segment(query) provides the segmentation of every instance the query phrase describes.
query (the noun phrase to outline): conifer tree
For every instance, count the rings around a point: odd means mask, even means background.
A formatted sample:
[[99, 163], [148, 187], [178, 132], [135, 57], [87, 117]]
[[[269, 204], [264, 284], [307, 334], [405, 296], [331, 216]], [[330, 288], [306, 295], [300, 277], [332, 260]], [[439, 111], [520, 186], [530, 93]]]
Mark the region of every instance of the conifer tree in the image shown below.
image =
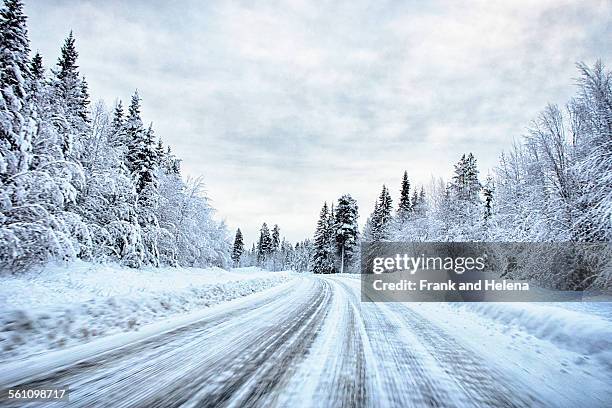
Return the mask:
[[398, 206], [397, 215], [399, 222], [402, 223], [406, 222], [411, 211], [410, 190], [410, 183], [408, 177], [407, 171], [405, 171], [403, 177], [401, 185], [399, 204]]
[[271, 251], [274, 252], [278, 251], [280, 247], [280, 230], [277, 224], [275, 224], [272, 231], [271, 240], [271, 244], [272, 246]]
[[482, 187], [478, 179], [478, 172], [475, 159], [472, 153], [468, 153], [467, 157], [464, 153], [455, 167], [455, 173], [453, 177], [453, 181], [451, 185], [451, 189], [456, 199], [460, 201], [467, 201], [473, 203], [477, 202], [479, 199], [479, 194], [482, 188]]
[[86, 83], [80, 77], [77, 64], [78, 54], [75, 43], [75, 39], [71, 30], [61, 49], [61, 54], [57, 63], [57, 67], [53, 72], [55, 77], [52, 81], [53, 97], [52, 108], [56, 116], [61, 116], [65, 118], [65, 122], [55, 121], [58, 132], [63, 136], [62, 152], [66, 158], [77, 159], [80, 154], [82, 140], [89, 131], [89, 113], [88, 109], [89, 97]]
[[32, 59], [30, 66], [30, 70], [32, 78], [37, 80], [41, 80], [44, 79], [44, 71], [43, 60], [41, 55], [38, 51], [36, 53]]
[[485, 201], [485, 205], [484, 216], [485, 221], [489, 220], [492, 214], [493, 199], [494, 191], [494, 183], [492, 177], [488, 175], [485, 184], [483, 188], [483, 193]]
[[111, 146], [120, 149], [120, 154], [125, 155], [127, 148], [127, 144], [125, 132], [125, 120], [123, 106], [120, 99], [115, 106], [112, 119], [110, 126], [109, 142]]
[[152, 124], [145, 132], [140, 115], [140, 97], [136, 91], [133, 96], [125, 126], [126, 128], [127, 147], [126, 164], [133, 176], [136, 187], [136, 191], [140, 194], [147, 186], [151, 187], [155, 187], [156, 182], [155, 169], [157, 160], [154, 143]]
[[27, 88], [26, 79], [30, 77], [29, 62], [29, 40], [27, 35], [26, 18], [23, 12], [23, 3], [19, 0], [6, 0], [4, 6], [0, 11], [0, 173], [0, 180], [6, 181], [12, 175], [25, 171], [31, 159], [31, 144], [34, 131], [26, 121], [29, 114], [29, 108], [26, 103], [27, 98], [26, 94]]
[[419, 204], [419, 195], [416, 188], [415, 188], [412, 195], [411, 203], [411, 207], [412, 211], [416, 212], [418, 204]]
[[392, 200], [387, 188], [383, 184], [383, 188], [375, 207], [375, 209], [370, 218], [372, 239], [374, 241], [380, 241], [386, 239], [388, 236], [388, 228], [391, 220], [392, 204]]
[[260, 230], [260, 236], [258, 241], [257, 250], [257, 262], [261, 267], [269, 257], [272, 252], [272, 241], [267, 223], [264, 222]]
[[333, 236], [332, 235], [333, 231], [330, 230], [330, 222], [331, 216], [326, 202], [320, 211], [320, 215], [314, 237], [314, 250], [312, 268], [312, 272], [320, 274], [318, 273], [326, 274], [334, 272], [334, 250], [332, 240]]
[[156, 148], [156, 152], [157, 164], [158, 166], [162, 166], [164, 163], [166, 159], [166, 155], [161, 137], [158, 141]]
[[244, 245], [242, 231], [238, 228], [236, 232], [232, 253], [231, 257], [235, 268], [240, 266], [240, 260], [242, 255], [244, 251]]
[[340, 272], [344, 273], [346, 269], [354, 260], [358, 239], [358, 209], [357, 202], [348, 193], [339, 198], [335, 212], [334, 227], [334, 238], [336, 246], [336, 254], [340, 261]]

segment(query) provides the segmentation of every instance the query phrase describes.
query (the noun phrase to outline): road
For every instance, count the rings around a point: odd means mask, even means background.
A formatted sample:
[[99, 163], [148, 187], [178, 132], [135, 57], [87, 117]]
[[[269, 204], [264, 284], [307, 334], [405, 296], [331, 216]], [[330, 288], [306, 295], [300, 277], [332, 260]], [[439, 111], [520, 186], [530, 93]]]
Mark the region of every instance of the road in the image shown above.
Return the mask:
[[[70, 386], [70, 401], [56, 406], [85, 407], [243, 407], [247, 406], [318, 407], [506, 407], [571, 406], [577, 401], [585, 401], [578, 384], [566, 395], [551, 401], [550, 393], [541, 392], [547, 377], [520, 375], [505, 369], [504, 361], [496, 363], [483, 358], [480, 352], [422, 316], [414, 305], [397, 303], [364, 303], [360, 301], [359, 280], [345, 277], [326, 277], [304, 276], [295, 279], [282, 290], [269, 290], [196, 322], [110, 351], [83, 359], [73, 364], [39, 374], [18, 385], [32, 387]], [[586, 406], [605, 406], [606, 401], [590, 395]], [[41, 402], [28, 402], [13, 406], [41, 406]]]

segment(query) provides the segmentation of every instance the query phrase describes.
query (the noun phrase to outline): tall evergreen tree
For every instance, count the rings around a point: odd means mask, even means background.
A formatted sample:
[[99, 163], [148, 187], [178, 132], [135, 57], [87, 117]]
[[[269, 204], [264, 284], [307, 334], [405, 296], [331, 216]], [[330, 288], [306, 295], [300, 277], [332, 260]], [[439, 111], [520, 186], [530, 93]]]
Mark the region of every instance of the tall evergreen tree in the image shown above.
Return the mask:
[[127, 142], [127, 150], [126, 161], [127, 167], [133, 175], [136, 187], [136, 191], [140, 194], [148, 186], [154, 187], [156, 182], [155, 170], [157, 160], [156, 156], [152, 126], [147, 130], [144, 129], [140, 115], [140, 97], [136, 91], [132, 97], [125, 126]]
[[156, 154], [157, 162], [158, 166], [163, 166], [164, 163], [166, 159], [166, 154], [161, 137], [158, 141], [156, 148]]
[[277, 224], [275, 224], [272, 231], [271, 240], [272, 247], [271, 250], [273, 252], [278, 251], [280, 247], [280, 230]]
[[53, 70], [55, 76], [52, 82], [53, 96], [53, 102], [52, 106], [55, 116], [62, 116], [66, 121], [55, 121], [55, 125], [63, 138], [62, 150], [65, 157], [75, 159], [79, 157], [81, 148], [81, 141], [89, 131], [89, 97], [86, 83], [80, 77], [77, 64], [78, 54], [75, 43], [75, 39], [71, 30], [61, 49], [61, 54], [57, 63], [57, 69]]
[[482, 187], [478, 179], [478, 171], [475, 158], [471, 152], [467, 156], [464, 154], [455, 166], [455, 173], [453, 177], [453, 181], [451, 187], [456, 199], [460, 201], [467, 201], [474, 203], [478, 201], [480, 192]]
[[402, 223], [406, 222], [411, 211], [410, 190], [410, 183], [408, 177], [407, 171], [405, 171], [403, 177], [401, 185], [400, 196], [397, 214], [399, 222]]
[[236, 232], [232, 253], [231, 257], [233, 262], [234, 267], [240, 267], [240, 260], [242, 255], [244, 251], [244, 245], [242, 231], [238, 228]]
[[81, 81], [81, 91], [79, 97], [78, 109], [79, 108], [77, 113], [82, 120], [87, 123], [91, 122], [89, 115], [90, 96], [89, 93], [88, 85], [84, 76]]
[[126, 121], [124, 115], [123, 105], [121, 100], [119, 100], [116, 105], [113, 114], [112, 121], [110, 125], [110, 129], [109, 142], [111, 145], [113, 147], [121, 149], [123, 155], [125, 155], [127, 148], [127, 144], [125, 132], [126, 132], [125, 125]]
[[259, 265], [263, 265], [269, 258], [272, 251], [272, 241], [267, 223], [264, 222], [260, 230], [260, 236], [258, 241], [257, 250], [257, 260]]
[[314, 237], [314, 250], [312, 268], [313, 273], [319, 273], [326, 274], [334, 272], [334, 245], [332, 241], [333, 237], [333, 230], [330, 229], [331, 223], [331, 215], [326, 202], [324, 204], [321, 210]]
[[29, 114], [26, 94], [27, 88], [26, 79], [30, 78], [29, 61], [29, 40], [27, 34], [26, 17], [23, 11], [23, 3], [19, 0], [5, 0], [4, 6], [0, 11], [0, 172], [0, 180], [6, 181], [11, 175], [22, 172], [27, 168], [31, 159], [31, 142], [33, 131], [27, 121]]
[[40, 53], [36, 51], [36, 53], [32, 59], [30, 66], [30, 70], [32, 78], [37, 80], [41, 80], [45, 78], [44, 77], [45, 71], [44, 73], [43, 59]]
[[335, 212], [334, 227], [334, 238], [336, 246], [336, 254], [340, 261], [340, 272], [344, 273], [346, 269], [354, 260], [358, 239], [358, 209], [357, 202], [348, 193], [339, 198]]
[[491, 176], [489, 175], [486, 180], [485, 184], [483, 188], [483, 193], [485, 201], [485, 205], [484, 216], [485, 221], [489, 220], [492, 215], [492, 211], [494, 191], [494, 182]]
[[391, 219], [392, 207], [392, 200], [387, 188], [384, 184], [381, 193], [375, 206], [375, 208], [370, 218], [371, 227], [371, 239], [374, 241], [380, 241], [388, 238], [388, 230]]

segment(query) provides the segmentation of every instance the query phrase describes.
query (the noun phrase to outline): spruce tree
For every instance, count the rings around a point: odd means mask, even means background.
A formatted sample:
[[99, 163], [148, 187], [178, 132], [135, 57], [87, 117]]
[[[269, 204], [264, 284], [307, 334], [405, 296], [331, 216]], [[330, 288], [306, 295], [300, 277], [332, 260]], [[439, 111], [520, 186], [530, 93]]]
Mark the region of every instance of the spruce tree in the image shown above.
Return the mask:
[[27, 169], [31, 159], [31, 144], [34, 131], [27, 123], [27, 118], [30, 114], [27, 104], [27, 88], [26, 79], [30, 77], [29, 62], [29, 40], [27, 35], [26, 18], [23, 12], [23, 3], [19, 0], [6, 0], [4, 6], [0, 11], [0, 173], [0, 181], [6, 181], [12, 175], [23, 172]]
[[264, 222], [260, 230], [260, 235], [257, 247], [257, 261], [260, 266], [263, 266], [266, 260], [268, 260], [270, 255], [272, 251], [272, 241], [267, 223]]
[[157, 159], [152, 124], [145, 132], [140, 115], [140, 97], [136, 91], [133, 96], [125, 126], [126, 130], [127, 147], [126, 164], [134, 179], [136, 190], [139, 194], [148, 187], [155, 187], [157, 181], [155, 171], [157, 163]]
[[319, 274], [326, 274], [334, 272], [334, 250], [332, 242], [332, 231], [330, 231], [330, 222], [331, 216], [326, 202], [324, 204], [321, 210], [314, 238], [314, 251], [312, 269], [313, 272]]
[[115, 148], [119, 149], [121, 154], [125, 155], [127, 148], [127, 142], [125, 132], [126, 132], [125, 125], [125, 120], [123, 107], [121, 99], [119, 100], [116, 105], [114, 110], [110, 128], [108, 139], [110, 145]]
[[157, 164], [158, 166], [162, 166], [164, 163], [166, 158], [166, 154], [164, 148], [162, 140], [161, 141], [161, 137], [158, 141], [156, 148], [156, 152]]
[[387, 188], [383, 184], [383, 188], [375, 207], [375, 209], [370, 218], [372, 239], [374, 241], [380, 241], [386, 239], [388, 235], [389, 224], [391, 220], [392, 204], [392, 200]]
[[78, 159], [80, 154], [82, 140], [90, 130], [89, 121], [89, 97], [86, 82], [80, 78], [77, 64], [78, 54], [75, 43], [75, 39], [71, 30], [61, 49], [61, 54], [57, 63], [57, 67], [53, 72], [55, 77], [52, 81], [53, 97], [52, 107], [56, 115], [64, 117], [69, 127], [58, 121], [56, 125], [58, 132], [63, 135], [63, 141], [62, 150], [65, 157], [69, 158]]
[[30, 66], [30, 70], [32, 78], [38, 80], [43, 80], [44, 78], [44, 71], [43, 60], [41, 55], [38, 51], [36, 53], [32, 59]]
[[454, 198], [460, 201], [465, 201], [473, 203], [479, 201], [479, 194], [482, 188], [482, 187], [478, 179], [478, 171], [475, 158], [471, 152], [467, 156], [463, 154], [460, 160], [455, 166], [455, 172], [451, 186], [454, 196]]
[[492, 177], [488, 175], [485, 184], [483, 188], [483, 193], [485, 201], [484, 217], [485, 221], [488, 221], [492, 214], [493, 199], [494, 193], [494, 183]]
[[25, 95], [24, 80], [30, 76], [29, 65], [29, 54], [30, 50], [26, 22], [27, 18], [23, 12], [23, 4], [21, 0], [5, 0], [4, 6], [0, 11], [0, 81], [3, 93], [6, 92], [6, 88], [10, 88], [14, 96], [23, 99]]
[[338, 199], [338, 204], [335, 211], [334, 218], [334, 238], [336, 246], [336, 254], [340, 261], [340, 272], [344, 273], [346, 269], [354, 260], [358, 239], [358, 209], [357, 202], [348, 193]]
[[411, 206], [413, 212], [417, 212], [417, 207], [419, 203], [419, 195], [417, 189], [415, 188], [412, 195]]
[[410, 183], [408, 177], [407, 171], [405, 171], [403, 177], [401, 185], [399, 204], [398, 206], [397, 215], [399, 222], [402, 223], [406, 222], [408, 218], [411, 211], [410, 190]]
[[278, 251], [280, 247], [280, 232], [279, 228], [277, 224], [275, 224], [272, 231], [271, 240], [271, 244], [272, 246], [271, 251], [274, 252]]
[[235, 268], [240, 266], [240, 260], [242, 255], [244, 251], [244, 245], [242, 231], [238, 228], [236, 232], [232, 253], [231, 257]]
[[42, 93], [46, 86], [45, 79], [45, 68], [44, 68], [42, 56], [37, 52], [32, 59], [30, 66], [30, 77], [28, 87], [28, 95], [34, 106], [32, 107], [38, 112], [44, 110], [43, 103], [44, 97]]
[[89, 116], [89, 111], [90, 99], [88, 87], [85, 77], [83, 77], [81, 81], [81, 91], [79, 95], [78, 106], [78, 115], [84, 122], [89, 123], [91, 120]]

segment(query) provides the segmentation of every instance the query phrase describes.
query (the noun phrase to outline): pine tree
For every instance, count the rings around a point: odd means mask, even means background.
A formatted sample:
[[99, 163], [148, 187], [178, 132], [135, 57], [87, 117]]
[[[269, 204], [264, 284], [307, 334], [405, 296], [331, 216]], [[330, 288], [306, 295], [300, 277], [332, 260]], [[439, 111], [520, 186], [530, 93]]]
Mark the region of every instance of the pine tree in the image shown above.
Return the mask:
[[412, 195], [411, 206], [412, 211], [416, 212], [419, 202], [419, 195], [416, 188], [415, 188]]
[[236, 232], [233, 249], [232, 254], [232, 260], [235, 268], [240, 266], [240, 260], [242, 255], [244, 251], [244, 245], [242, 231], [238, 228]]
[[372, 239], [374, 241], [380, 241], [386, 239], [388, 236], [388, 230], [391, 219], [392, 205], [392, 200], [387, 188], [383, 184], [383, 188], [375, 207], [375, 209], [370, 218]]
[[272, 251], [272, 241], [269, 229], [266, 223], [264, 222], [260, 230], [260, 236], [258, 241], [257, 250], [257, 261], [260, 266], [263, 266], [266, 260], [268, 260]]
[[57, 69], [52, 71], [55, 76], [52, 82], [53, 96], [52, 108], [55, 115], [65, 118], [66, 122], [56, 121], [57, 130], [63, 137], [62, 151], [65, 157], [74, 159], [79, 157], [81, 148], [81, 141], [90, 130], [89, 123], [89, 97], [86, 82], [80, 78], [77, 64], [78, 54], [75, 43], [75, 39], [71, 30], [61, 49], [61, 54], [57, 63]]
[[38, 51], [36, 53], [32, 59], [30, 66], [30, 70], [32, 78], [38, 80], [43, 80], [45, 72], [44, 71], [43, 60], [41, 55]]
[[158, 161], [155, 146], [155, 140], [152, 122], [144, 134], [144, 138], [139, 144], [135, 145], [135, 151], [133, 155], [136, 159], [135, 164], [135, 171], [132, 173], [134, 178], [137, 193], [140, 193], [139, 202], [141, 203], [146, 202], [148, 207], [153, 207], [157, 200], [158, 176], [157, 178]]
[[418, 203], [421, 208], [422, 213], [423, 212], [425, 208], [426, 203], [426, 199], [424, 187], [422, 185], [419, 194], [419, 198]]
[[160, 138], [156, 147], [156, 151], [157, 165], [161, 167], [162, 166], [163, 166], [166, 159], [166, 155], [163, 144], [162, 140]]
[[30, 78], [28, 86], [28, 92], [30, 100], [33, 104], [33, 108], [37, 113], [43, 109], [43, 103], [44, 96], [42, 91], [46, 88], [45, 77], [45, 68], [44, 68], [42, 56], [37, 52], [32, 59], [30, 66]]
[[488, 175], [485, 184], [483, 188], [483, 193], [485, 200], [485, 204], [484, 217], [485, 221], [489, 220], [492, 214], [493, 199], [494, 191], [494, 183], [492, 177]]
[[331, 216], [326, 202], [324, 204], [321, 211], [314, 238], [314, 251], [312, 269], [313, 273], [321, 273], [326, 274], [334, 272], [334, 250], [332, 241], [333, 237], [333, 230], [330, 230], [330, 224]]
[[156, 184], [156, 180], [155, 171], [157, 160], [155, 149], [152, 125], [145, 132], [140, 115], [140, 97], [136, 91], [133, 96], [125, 126], [126, 128], [127, 147], [126, 164], [133, 176], [136, 187], [136, 191], [140, 194], [148, 186], [154, 188]]
[[405, 171], [403, 177], [401, 185], [400, 198], [397, 212], [397, 216], [400, 223], [406, 222], [412, 209], [410, 199], [410, 183], [408, 177], [407, 171]]
[[479, 199], [479, 195], [482, 187], [478, 179], [478, 172], [475, 158], [471, 152], [467, 156], [464, 154], [455, 166], [455, 172], [451, 186], [451, 190], [452, 190], [456, 199], [460, 201], [467, 201], [473, 203], [477, 202]]
[[89, 116], [89, 111], [90, 99], [88, 87], [85, 77], [83, 77], [81, 81], [81, 91], [79, 96], [78, 107], [79, 107], [78, 112], [79, 117], [86, 123], [92, 122]]
[[112, 147], [120, 149], [120, 153], [124, 156], [127, 150], [127, 142], [125, 132], [126, 132], [125, 125], [125, 120], [123, 107], [121, 99], [117, 103], [113, 112], [113, 117], [110, 126], [109, 142]]
[[30, 76], [29, 65], [29, 53], [30, 51], [26, 23], [27, 18], [23, 12], [23, 5], [21, 0], [5, 0], [4, 6], [0, 11], [0, 37], [1, 41], [0, 56], [0, 80], [3, 92], [6, 92], [6, 88], [10, 88], [14, 96], [18, 98], [24, 99], [25, 95], [24, 81]]
[[30, 78], [29, 61], [29, 40], [27, 35], [26, 18], [23, 12], [23, 3], [18, 0], [6, 0], [4, 6], [0, 11], [0, 138], [0, 181], [6, 181], [12, 175], [25, 171], [28, 167], [31, 157], [31, 145], [33, 130], [27, 122], [27, 118], [30, 114], [26, 102], [27, 98], [26, 93], [27, 88], [26, 79]]
[[340, 260], [340, 272], [344, 273], [346, 269], [354, 260], [355, 252], [358, 240], [358, 209], [357, 202], [348, 193], [339, 198], [335, 212], [334, 227], [334, 238], [336, 246], [336, 254]]
[[272, 246], [271, 251], [274, 252], [278, 251], [280, 247], [280, 232], [279, 228], [277, 224], [275, 224], [272, 231], [271, 240], [271, 244]]

